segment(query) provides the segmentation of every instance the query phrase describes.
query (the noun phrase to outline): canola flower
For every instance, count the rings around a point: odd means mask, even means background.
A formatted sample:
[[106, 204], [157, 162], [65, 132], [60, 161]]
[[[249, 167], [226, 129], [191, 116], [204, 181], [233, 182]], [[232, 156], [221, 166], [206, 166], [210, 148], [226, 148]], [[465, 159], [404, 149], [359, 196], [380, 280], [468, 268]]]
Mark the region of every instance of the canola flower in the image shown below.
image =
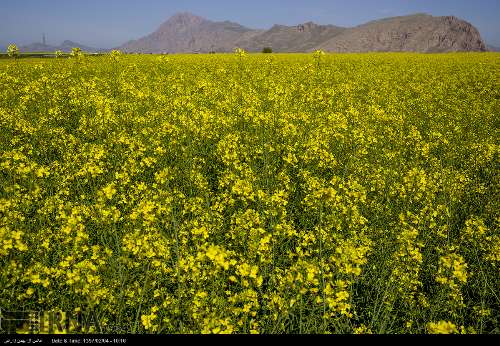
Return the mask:
[[112, 59], [115, 61], [117, 61], [122, 54], [122, 52], [118, 50], [112, 50], [110, 54]]
[[10, 44], [7, 49], [7, 53], [9, 57], [18, 57], [19, 55], [19, 48], [14, 44]]
[[446, 321], [440, 321], [435, 323], [433, 322], [429, 323], [428, 326], [429, 333], [434, 334], [457, 334], [458, 332], [457, 326], [454, 323]]
[[83, 51], [78, 47], [73, 47], [71, 51], [70, 56], [74, 58], [81, 59], [83, 56]]
[[237, 57], [241, 59], [245, 57], [247, 54], [244, 49], [240, 48], [235, 48], [234, 52]]
[[[89, 57], [77, 64], [71, 59], [2, 59], [0, 66], [0, 304], [5, 311], [27, 310], [79, 314], [88, 322], [98, 317], [90, 332], [168, 333], [498, 333], [500, 237], [498, 174], [499, 54], [327, 54], [321, 53], [264, 56], [237, 50], [232, 54], [152, 56], [114, 53]], [[69, 333], [83, 332], [72, 323], [56, 332]], [[24, 329], [18, 332], [45, 332], [46, 326], [37, 331]]]
[[316, 64], [318, 68], [320, 67], [322, 58], [327, 54], [322, 50], [317, 50], [313, 53], [313, 57], [316, 62]]

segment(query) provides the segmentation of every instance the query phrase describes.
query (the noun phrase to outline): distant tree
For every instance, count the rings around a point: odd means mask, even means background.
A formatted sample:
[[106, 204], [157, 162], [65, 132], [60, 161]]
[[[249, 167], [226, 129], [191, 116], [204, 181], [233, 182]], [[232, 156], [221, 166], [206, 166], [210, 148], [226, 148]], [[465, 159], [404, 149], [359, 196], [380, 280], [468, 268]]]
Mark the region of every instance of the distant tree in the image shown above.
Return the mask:
[[268, 54], [273, 52], [272, 48], [270, 47], [264, 47], [262, 51], [262, 53]]
[[14, 44], [12, 44], [8, 46], [7, 52], [9, 57], [12, 57], [17, 58], [19, 55], [19, 48]]

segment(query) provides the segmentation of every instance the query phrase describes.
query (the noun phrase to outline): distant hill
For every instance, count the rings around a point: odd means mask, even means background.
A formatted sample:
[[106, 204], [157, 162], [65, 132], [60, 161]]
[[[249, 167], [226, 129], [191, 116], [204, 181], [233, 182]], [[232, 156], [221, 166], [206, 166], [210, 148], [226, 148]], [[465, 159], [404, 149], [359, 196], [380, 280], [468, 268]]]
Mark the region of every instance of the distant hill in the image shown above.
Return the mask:
[[58, 46], [48, 45], [40, 43], [34, 43], [29, 45], [23, 46], [19, 48], [21, 52], [54, 52], [60, 50], [67, 53], [71, 52], [72, 48], [77, 47], [81, 48], [82, 51], [87, 52], [93, 53], [100, 52], [104, 52], [108, 50], [86, 46], [70, 40], [66, 40]]
[[500, 47], [492, 46], [494, 45], [487, 45], [487, 50], [491, 52], [500, 52]]
[[486, 46], [478, 30], [468, 22], [452, 16], [436, 17], [425, 14], [419, 14], [381, 19], [351, 28], [347, 28], [331, 25], [320, 25], [310, 22], [294, 26], [274, 25], [270, 30], [254, 30], [229, 21], [216, 22], [188, 13], [179, 13], [170, 18], [154, 32], [137, 40], [130, 41], [118, 48], [126, 52], [154, 53], [229, 52], [238, 47], [255, 52], [261, 51], [263, 47], [270, 47], [276, 52], [307, 52], [319, 49], [334, 52], [404, 51], [425, 52], [478, 51], [486, 51]]

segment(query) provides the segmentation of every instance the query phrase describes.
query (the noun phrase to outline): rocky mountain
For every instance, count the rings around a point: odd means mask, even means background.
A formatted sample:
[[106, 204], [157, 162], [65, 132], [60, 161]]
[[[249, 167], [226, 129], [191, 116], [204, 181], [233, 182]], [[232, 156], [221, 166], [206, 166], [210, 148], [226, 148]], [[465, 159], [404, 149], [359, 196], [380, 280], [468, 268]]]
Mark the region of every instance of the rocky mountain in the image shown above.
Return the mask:
[[470, 24], [453, 16], [441, 17], [435, 17], [424, 14], [416, 14], [416, 15], [388, 18], [367, 23], [354, 28], [350, 28], [338, 35], [320, 44], [318, 48], [328, 51], [341, 52], [393, 51], [438, 52], [463, 51], [486, 51], [486, 46], [477, 29]]
[[196, 52], [225, 52], [233, 50], [239, 40], [249, 40], [254, 36], [261, 32], [258, 30], [253, 30], [232, 22], [227, 21], [223, 22], [213, 22], [200, 17], [187, 13], [181, 13], [172, 17], [151, 34], [138, 40], [130, 41], [118, 48], [125, 52], [154, 53], [173, 53]]
[[29, 45], [23, 46], [19, 48], [21, 52], [54, 52], [58, 50], [65, 52], [71, 52], [72, 48], [77, 47], [81, 48], [81, 51], [94, 53], [99, 52], [103, 52], [107, 49], [102, 49], [91, 47], [86, 46], [70, 40], [66, 40], [60, 44], [62, 45], [56, 46], [39, 43], [34, 43]]
[[310, 22], [294, 26], [274, 25], [270, 30], [254, 30], [232, 22], [215, 22], [187, 13], [181, 13], [174, 16], [161, 25], [155, 32], [140, 39], [129, 42], [118, 48], [126, 52], [154, 53], [229, 52], [238, 47], [255, 52], [261, 51], [265, 47], [271, 47], [274, 52], [307, 52], [319, 49], [332, 52], [404, 51], [429, 52], [472, 51], [486, 51], [486, 46], [477, 29], [469, 23], [453, 16], [437, 17], [425, 14], [419, 14], [382, 19], [351, 28], [347, 28], [330, 25], [320, 25]]

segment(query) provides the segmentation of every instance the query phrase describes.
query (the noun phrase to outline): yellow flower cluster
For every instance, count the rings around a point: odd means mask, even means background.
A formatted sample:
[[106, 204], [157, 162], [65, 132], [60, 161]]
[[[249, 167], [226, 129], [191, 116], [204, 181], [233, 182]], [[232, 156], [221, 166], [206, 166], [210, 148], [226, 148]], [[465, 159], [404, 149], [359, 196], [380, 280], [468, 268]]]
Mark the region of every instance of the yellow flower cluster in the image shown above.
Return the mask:
[[435, 323], [433, 322], [429, 323], [427, 328], [430, 334], [454, 334], [458, 333], [458, 330], [456, 325], [451, 322], [445, 321], [440, 321]]

